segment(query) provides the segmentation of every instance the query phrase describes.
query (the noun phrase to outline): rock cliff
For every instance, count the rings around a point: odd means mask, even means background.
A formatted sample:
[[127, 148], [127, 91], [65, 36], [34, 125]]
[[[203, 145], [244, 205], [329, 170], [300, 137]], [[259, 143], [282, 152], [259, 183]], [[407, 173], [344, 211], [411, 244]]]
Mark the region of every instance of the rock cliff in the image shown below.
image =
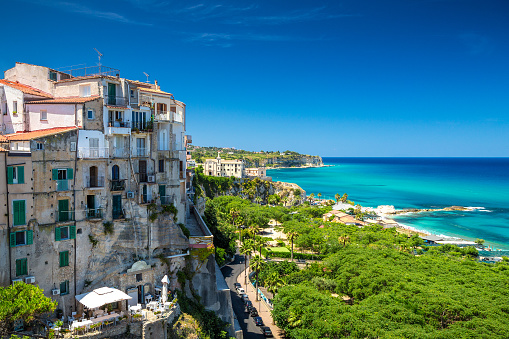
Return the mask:
[[318, 167], [323, 166], [323, 162], [321, 156], [301, 155], [293, 155], [291, 156], [285, 156], [262, 158], [253, 158], [245, 157], [244, 160], [246, 167], [260, 167], [264, 166], [269, 167]]

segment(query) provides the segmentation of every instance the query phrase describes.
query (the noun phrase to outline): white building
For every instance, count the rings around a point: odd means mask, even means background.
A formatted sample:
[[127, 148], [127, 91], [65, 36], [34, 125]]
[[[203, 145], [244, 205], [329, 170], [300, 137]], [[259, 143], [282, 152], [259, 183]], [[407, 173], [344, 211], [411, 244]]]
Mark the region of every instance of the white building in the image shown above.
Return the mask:
[[223, 177], [231, 177], [242, 178], [244, 175], [244, 162], [241, 160], [224, 160], [220, 157], [218, 152], [218, 157], [215, 159], [206, 159], [204, 166], [204, 174], [212, 176]]

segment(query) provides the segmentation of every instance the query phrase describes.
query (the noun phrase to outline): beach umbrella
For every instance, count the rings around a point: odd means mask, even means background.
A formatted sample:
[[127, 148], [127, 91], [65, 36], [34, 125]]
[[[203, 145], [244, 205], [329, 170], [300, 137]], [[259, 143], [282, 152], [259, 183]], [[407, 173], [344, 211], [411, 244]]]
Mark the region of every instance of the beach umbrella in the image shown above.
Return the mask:
[[167, 298], [168, 288], [169, 280], [166, 274], [161, 281], [163, 283], [162, 294], [162, 301], [163, 305], [167, 300]]
[[75, 296], [76, 300], [82, 304], [86, 307], [90, 309], [94, 309], [109, 303], [118, 302], [124, 300], [128, 300], [133, 298], [118, 289], [106, 287], [101, 287], [90, 292], [81, 294]]

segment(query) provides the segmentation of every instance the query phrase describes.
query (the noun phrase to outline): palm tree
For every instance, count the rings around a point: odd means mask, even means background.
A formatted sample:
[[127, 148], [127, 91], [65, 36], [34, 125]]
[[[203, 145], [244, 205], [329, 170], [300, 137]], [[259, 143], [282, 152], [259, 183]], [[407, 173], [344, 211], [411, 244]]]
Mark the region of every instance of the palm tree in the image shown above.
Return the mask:
[[309, 196], [309, 199], [312, 200], [313, 200], [315, 195], [313, 194], [315, 193], [311, 193]]
[[[229, 213], [232, 219], [232, 224], [235, 229], [235, 220], [238, 215], [239, 215], [240, 211], [236, 208], [231, 208], [233, 209], [230, 209]], [[239, 244], [241, 240], [241, 230], [239, 227]]]
[[255, 238], [256, 234], [260, 231], [260, 227], [256, 224], [253, 224], [249, 227], [248, 232], [252, 238]]
[[286, 284], [286, 282], [284, 278], [277, 272], [273, 272], [266, 278], [265, 285], [266, 285], [268, 290], [274, 294], [276, 293], [278, 289]]
[[263, 237], [259, 236], [256, 236], [254, 240], [255, 251], [256, 249], [260, 249], [259, 250], [260, 257], [262, 255], [261, 251], [263, 246], [265, 246], [267, 245], [270, 238]]
[[350, 240], [350, 237], [348, 235], [344, 234], [338, 238], [338, 241], [343, 243], [343, 247], [345, 247], [347, 242], [351, 241]]
[[336, 195], [335, 193], [335, 197], [336, 203], [339, 203], [340, 198], [341, 200], [341, 196], [338, 192]]
[[346, 202], [348, 199], [348, 194], [346, 193], [345, 192], [341, 198], [341, 202], [343, 203], [347, 203]]
[[288, 239], [291, 241], [291, 261], [293, 261], [294, 246], [294, 242], [295, 238], [299, 235], [298, 233], [294, 231], [291, 231], [286, 234]]
[[256, 293], [256, 301], [258, 301], [258, 277], [259, 273], [265, 264], [265, 263], [261, 256], [257, 255], [251, 260], [250, 265], [251, 270], [255, 271], [256, 273], [256, 287], [255, 285]]
[[287, 196], [285, 196], [280, 200], [283, 201], [284, 206], [286, 207], [286, 204], [288, 201], [289, 200]]
[[251, 255], [254, 249], [253, 242], [251, 239], [246, 239], [241, 245], [240, 250], [240, 254], [244, 254], [245, 270], [245, 285], [247, 285], [247, 263], [248, 259]]
[[319, 193], [317, 194], [319, 201], [320, 199], [322, 195], [323, 194]]

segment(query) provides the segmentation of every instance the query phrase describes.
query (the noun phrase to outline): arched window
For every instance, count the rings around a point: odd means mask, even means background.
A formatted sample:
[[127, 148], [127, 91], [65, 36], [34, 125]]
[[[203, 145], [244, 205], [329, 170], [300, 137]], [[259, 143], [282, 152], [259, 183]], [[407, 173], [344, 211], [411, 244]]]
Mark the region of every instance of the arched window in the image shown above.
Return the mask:
[[112, 168], [112, 180], [119, 180], [119, 167], [118, 165], [114, 165]]

